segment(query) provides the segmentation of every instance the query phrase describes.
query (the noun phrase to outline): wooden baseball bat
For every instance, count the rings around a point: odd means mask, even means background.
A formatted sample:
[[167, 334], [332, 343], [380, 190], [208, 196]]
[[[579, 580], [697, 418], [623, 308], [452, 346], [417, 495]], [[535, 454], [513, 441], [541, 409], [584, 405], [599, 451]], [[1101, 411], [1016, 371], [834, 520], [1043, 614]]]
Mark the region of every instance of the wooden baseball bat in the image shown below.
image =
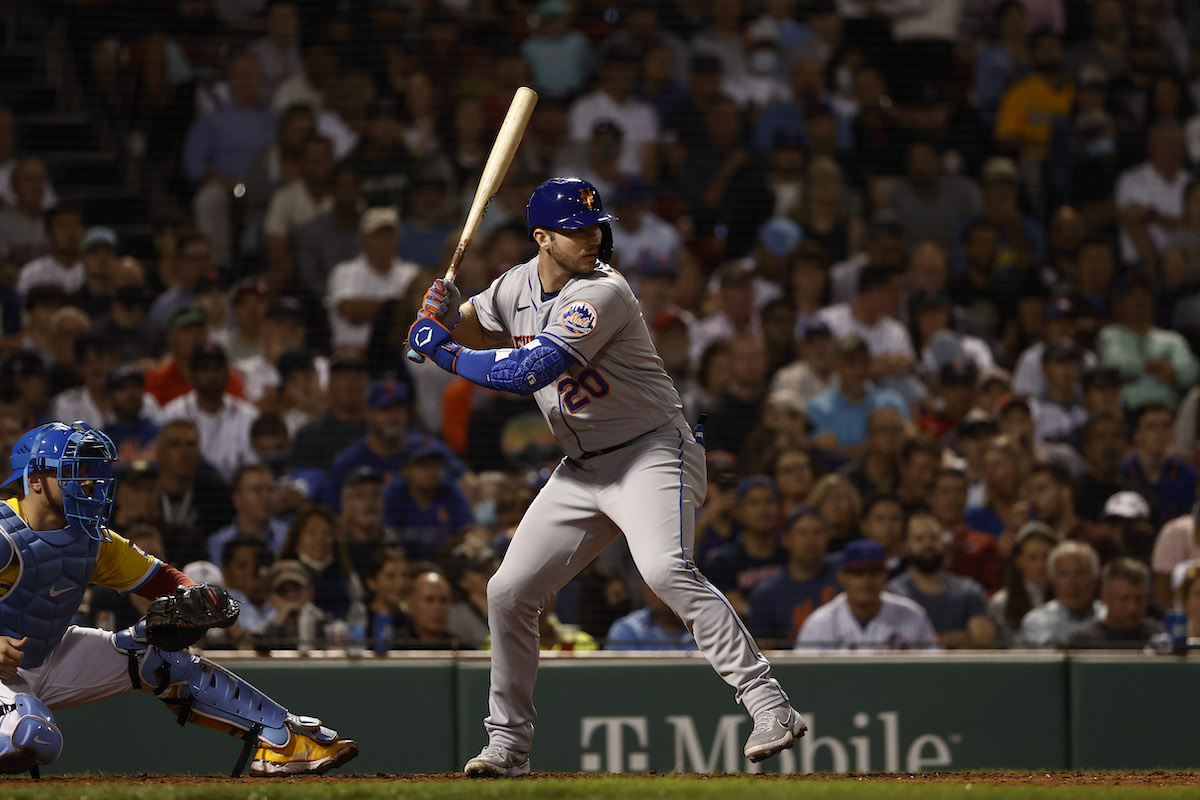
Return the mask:
[[[445, 275], [445, 280], [452, 283], [464, 254], [486, 211], [488, 205], [504, 179], [538, 99], [537, 93], [527, 87], [520, 87], [516, 92], [487, 159], [461, 234]], [[408, 358], [417, 363], [424, 362], [424, 356], [410, 349], [407, 354]]]

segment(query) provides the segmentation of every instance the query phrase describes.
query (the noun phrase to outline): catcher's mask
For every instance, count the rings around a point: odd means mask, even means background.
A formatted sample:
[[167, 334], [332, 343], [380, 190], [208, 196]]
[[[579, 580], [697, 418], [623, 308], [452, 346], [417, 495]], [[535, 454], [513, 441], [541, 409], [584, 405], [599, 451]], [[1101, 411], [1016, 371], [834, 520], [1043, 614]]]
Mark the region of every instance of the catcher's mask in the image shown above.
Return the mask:
[[26, 433], [14, 444], [10, 457], [11, 473], [0, 487], [12, 491], [16, 482], [20, 480], [25, 494], [29, 493], [29, 476], [39, 472], [51, 471], [55, 473], [62, 496], [64, 513], [69, 523], [79, 526], [93, 539], [104, 541], [112, 540], [106, 528], [113, 509], [116, 481], [114, 466], [117, 459], [116, 447], [108, 436], [84, 422], [76, 421], [70, 425], [60, 422], [47, 423]]

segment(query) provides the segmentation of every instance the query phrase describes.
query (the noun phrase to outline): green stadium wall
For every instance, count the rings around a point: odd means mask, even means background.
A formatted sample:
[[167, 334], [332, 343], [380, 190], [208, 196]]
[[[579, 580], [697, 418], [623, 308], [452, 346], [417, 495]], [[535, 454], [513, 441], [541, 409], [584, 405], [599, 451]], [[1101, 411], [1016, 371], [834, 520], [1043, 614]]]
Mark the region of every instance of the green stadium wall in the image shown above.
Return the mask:
[[[543, 658], [535, 700], [539, 711], [533, 765], [543, 771], [668, 772], [905, 772], [986, 769], [1052, 770], [1073, 769], [1192, 768], [1200, 762], [1189, 728], [1200, 713], [1196, 659], [1008, 653], [1003, 654], [779, 655], [773, 658], [777, 674], [811, 727], [797, 747], [762, 765], [750, 765], [740, 754], [751, 720], [734, 702], [733, 693], [700, 657], [603, 655]], [[228, 659], [225, 663], [297, 713], [315, 715], [360, 743], [361, 756], [347, 768], [360, 774], [455, 771], [484, 744], [489, 664], [484, 656], [459, 658], [407, 657], [360, 660], [280, 658]], [[146, 694], [138, 693], [56, 713], [66, 741], [62, 757], [42, 774], [218, 774], [229, 771], [240, 752], [240, 741], [191, 724], [180, 729], [163, 705]]]

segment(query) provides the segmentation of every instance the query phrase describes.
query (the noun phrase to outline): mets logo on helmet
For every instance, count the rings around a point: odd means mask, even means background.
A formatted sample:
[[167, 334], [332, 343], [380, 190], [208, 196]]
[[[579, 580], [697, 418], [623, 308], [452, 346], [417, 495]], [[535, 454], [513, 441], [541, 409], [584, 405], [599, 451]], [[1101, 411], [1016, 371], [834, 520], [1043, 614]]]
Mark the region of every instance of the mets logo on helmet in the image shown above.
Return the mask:
[[595, 201], [595, 193], [593, 189], [589, 187], [579, 189], [582, 201], [586, 206], [589, 211], [594, 211], [593, 204]]
[[598, 321], [598, 315], [594, 306], [586, 301], [575, 301], [568, 305], [563, 313], [562, 322], [568, 332], [577, 336], [584, 336], [591, 332], [595, 327]]

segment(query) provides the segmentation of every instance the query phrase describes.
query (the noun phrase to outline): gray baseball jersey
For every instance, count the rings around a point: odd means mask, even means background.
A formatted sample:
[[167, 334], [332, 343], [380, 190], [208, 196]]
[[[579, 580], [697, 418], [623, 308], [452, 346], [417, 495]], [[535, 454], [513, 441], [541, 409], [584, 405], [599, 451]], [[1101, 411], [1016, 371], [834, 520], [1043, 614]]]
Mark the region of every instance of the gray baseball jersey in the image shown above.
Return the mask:
[[556, 381], [533, 395], [564, 452], [574, 457], [612, 447], [682, 419], [681, 400], [651, 340], [636, 297], [624, 277], [607, 265], [601, 265], [589, 274], [571, 279], [558, 294], [547, 296], [542, 293], [536, 257], [505, 272], [484, 291], [471, 298], [482, 327], [491, 334], [511, 337], [514, 347], [523, 347], [537, 335], [558, 345], [578, 362]]

